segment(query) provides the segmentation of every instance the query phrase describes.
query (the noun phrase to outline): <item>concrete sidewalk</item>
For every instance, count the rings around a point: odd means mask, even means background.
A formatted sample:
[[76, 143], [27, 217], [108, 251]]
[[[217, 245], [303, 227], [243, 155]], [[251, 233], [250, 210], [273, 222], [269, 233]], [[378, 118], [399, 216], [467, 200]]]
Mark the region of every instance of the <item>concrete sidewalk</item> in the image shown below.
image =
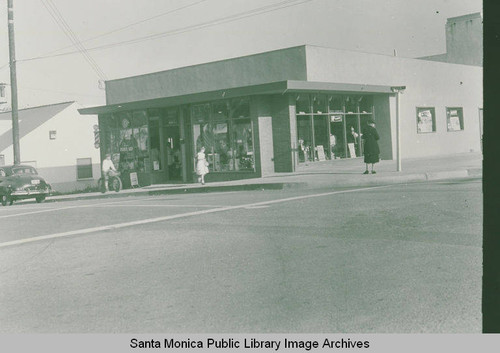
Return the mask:
[[365, 168], [362, 158], [332, 160], [298, 165], [294, 173], [276, 173], [272, 175], [260, 178], [208, 183], [203, 186], [195, 183], [177, 184], [163, 184], [125, 190], [118, 192], [110, 192], [103, 194], [98, 192], [53, 196], [46, 199], [56, 201], [104, 198], [125, 197], [129, 196], [210, 192], [256, 190], [275, 190], [287, 188], [307, 188], [311, 189], [360, 186], [382, 185], [462, 178], [482, 178], [482, 153], [468, 153], [449, 156], [442, 156], [417, 159], [407, 159], [402, 161], [402, 171], [397, 172], [397, 161], [382, 161], [375, 165], [376, 174], [362, 175]]

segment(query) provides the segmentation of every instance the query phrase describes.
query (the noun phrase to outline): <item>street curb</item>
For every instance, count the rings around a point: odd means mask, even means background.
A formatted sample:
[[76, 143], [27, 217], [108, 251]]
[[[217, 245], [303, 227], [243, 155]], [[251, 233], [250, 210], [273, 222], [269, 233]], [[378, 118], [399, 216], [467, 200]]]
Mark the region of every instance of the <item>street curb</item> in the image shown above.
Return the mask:
[[469, 177], [481, 177], [482, 179], [482, 168], [471, 168], [467, 170]]
[[345, 180], [335, 180], [334, 176], [331, 181], [310, 181], [308, 182], [298, 181], [254, 183], [233, 185], [214, 185], [179, 187], [175, 187], [162, 189], [144, 190], [135, 190], [131, 192], [126, 191], [117, 193], [113, 192], [102, 194], [76, 194], [73, 196], [56, 196], [48, 198], [46, 202], [88, 200], [96, 199], [119, 198], [134, 196], [145, 196], [185, 194], [219, 192], [242, 191], [272, 190], [295, 189], [299, 188], [308, 189], [314, 189], [340, 187], [370, 186], [411, 183], [438, 180], [472, 178], [478, 178], [482, 177], [482, 168], [472, 168], [465, 170], [460, 170], [401, 175], [387, 175], [379, 174], [362, 176]]
[[436, 180], [449, 179], [460, 178], [464, 178], [469, 176], [467, 170], [458, 170], [454, 171], [449, 171], [439, 172], [425, 173], [427, 181], [428, 180]]
[[142, 190], [136, 190], [133, 192], [113, 192], [88, 195], [90, 194], [77, 194], [73, 196], [52, 197], [47, 199], [46, 202], [65, 201], [73, 201], [87, 199], [89, 200], [94, 199], [119, 198], [134, 196], [151, 196], [171, 194], [207, 193], [214, 192], [245, 191], [268, 190], [279, 190], [304, 186], [306, 185], [306, 183], [298, 182], [282, 182], [278, 183], [265, 183], [253, 184], [209, 186], [179, 187], [164, 189]]

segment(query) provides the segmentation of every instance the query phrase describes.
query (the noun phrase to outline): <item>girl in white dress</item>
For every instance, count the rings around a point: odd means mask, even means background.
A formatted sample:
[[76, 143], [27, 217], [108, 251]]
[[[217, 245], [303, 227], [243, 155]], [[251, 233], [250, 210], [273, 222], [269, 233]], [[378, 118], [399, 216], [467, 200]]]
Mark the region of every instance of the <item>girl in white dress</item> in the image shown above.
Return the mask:
[[208, 167], [209, 163], [206, 161], [205, 152], [205, 148], [201, 147], [199, 152], [197, 154], [197, 159], [196, 172], [198, 176], [198, 181], [199, 183], [200, 181], [203, 186], [205, 184], [204, 180], [204, 176], [209, 173]]

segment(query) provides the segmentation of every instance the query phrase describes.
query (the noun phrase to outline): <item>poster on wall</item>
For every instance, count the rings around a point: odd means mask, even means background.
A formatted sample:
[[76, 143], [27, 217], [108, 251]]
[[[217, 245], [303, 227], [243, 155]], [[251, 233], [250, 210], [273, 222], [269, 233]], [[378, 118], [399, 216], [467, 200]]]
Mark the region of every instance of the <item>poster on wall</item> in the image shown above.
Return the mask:
[[458, 110], [454, 109], [448, 111], [448, 131], [459, 131], [461, 130], [461, 126], [460, 121]]
[[431, 109], [423, 108], [425, 109], [418, 109], [417, 116], [417, 132], [420, 133], [433, 132], [433, 113]]

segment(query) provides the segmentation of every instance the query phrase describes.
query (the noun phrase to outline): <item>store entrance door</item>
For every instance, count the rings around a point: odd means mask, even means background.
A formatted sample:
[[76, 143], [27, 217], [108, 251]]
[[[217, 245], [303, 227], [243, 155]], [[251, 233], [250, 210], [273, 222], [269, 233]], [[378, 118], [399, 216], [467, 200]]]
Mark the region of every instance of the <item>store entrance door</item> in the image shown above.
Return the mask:
[[163, 141], [163, 163], [166, 167], [165, 169], [167, 181], [178, 181], [182, 180], [182, 160], [181, 156], [180, 135], [180, 126], [177, 124], [169, 124], [163, 127], [163, 135], [162, 133]]

